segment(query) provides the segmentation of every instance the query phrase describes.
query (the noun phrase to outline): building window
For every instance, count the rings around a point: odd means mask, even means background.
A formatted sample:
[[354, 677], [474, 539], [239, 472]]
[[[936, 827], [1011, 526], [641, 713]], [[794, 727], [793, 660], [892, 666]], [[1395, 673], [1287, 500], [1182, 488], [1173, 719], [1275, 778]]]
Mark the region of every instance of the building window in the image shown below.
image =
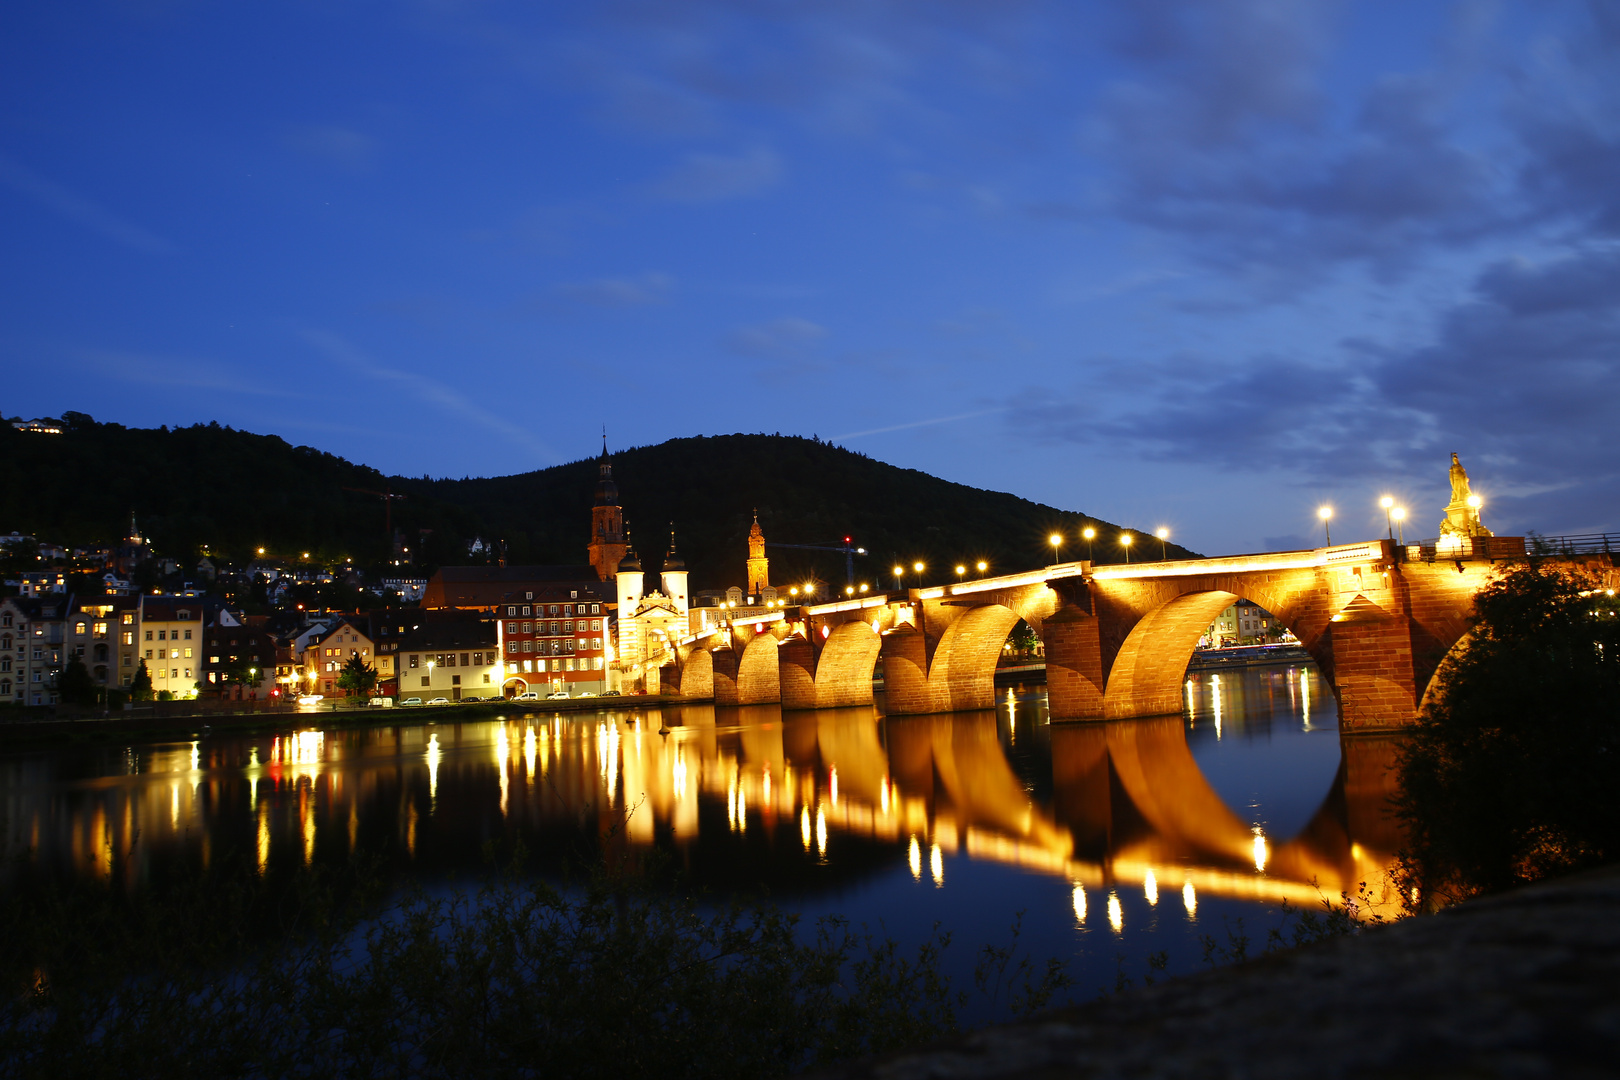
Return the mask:
[[[533, 600], [533, 591], [525, 591], [525, 600]], [[525, 610], [525, 614], [528, 614], [527, 610]]]
[[127, 631], [122, 634], [122, 644], [126, 646], [132, 645], [134, 640], [134, 636], [133, 632]]
[[184, 632], [184, 640], [192, 640], [192, 630], [187, 628]]
[[522, 663], [522, 670], [526, 673], [530, 673], [532, 670], [532, 662], [528, 660], [524, 660]]
[[492, 681], [491, 676], [488, 672], [483, 675], [483, 683], [486, 685], [490, 685]]
[[419, 666], [419, 654], [411, 654], [409, 657], [408, 667], [414, 669]]
[[158, 636], [158, 640], [167, 640], [166, 636], [167, 632], [166, 630], [160, 630], [157, 632]]
[[509, 617], [517, 614], [515, 606], [508, 606], [507, 610], [507, 614]]
[[145, 640], [149, 641], [153, 640], [153, 631], [149, 629], [145, 631]]
[[460, 662], [461, 666], [469, 666], [469, 653], [460, 653]]
[[452, 677], [452, 685], [456, 686], [460, 686], [461, 678], [459, 674]]
[[192, 649], [188, 647], [183, 650], [185, 658], [192, 658]]
[[128, 612], [123, 614], [121, 620], [123, 625], [132, 625], [134, 622], [134, 614]]
[[430, 680], [428, 676], [421, 676], [421, 686], [425, 688], [430, 685]]

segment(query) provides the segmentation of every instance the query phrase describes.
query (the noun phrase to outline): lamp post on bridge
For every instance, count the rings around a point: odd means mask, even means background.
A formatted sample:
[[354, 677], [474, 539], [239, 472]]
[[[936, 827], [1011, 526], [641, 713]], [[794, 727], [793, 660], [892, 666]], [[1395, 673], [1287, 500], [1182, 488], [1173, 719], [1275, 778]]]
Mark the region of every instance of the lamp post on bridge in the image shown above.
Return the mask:
[[1406, 515], [1406, 511], [1404, 507], [1396, 507], [1392, 509], [1391, 513], [1399, 531], [1399, 543], [1404, 548], [1404, 518]]
[[1128, 532], [1121, 535], [1120, 542], [1124, 549], [1125, 553], [1125, 562], [1129, 565], [1130, 559], [1130, 548], [1132, 541], [1132, 537]]
[[1168, 527], [1160, 527], [1155, 534], [1157, 538], [1161, 540], [1161, 561], [1167, 561], [1167, 540], [1169, 533]]
[[926, 567], [924, 563], [919, 560], [913, 564], [913, 569], [917, 576], [917, 586], [919, 589], [923, 587], [923, 573]]
[[988, 564], [986, 560], [980, 560], [975, 564], [980, 578], [982, 578], [986, 573], [988, 568]]
[[1059, 552], [1063, 541], [1063, 537], [1061, 533], [1054, 532], [1049, 537], [1049, 542], [1053, 548], [1054, 556], [1054, 563], [1059, 562]]
[[1318, 508], [1318, 515], [1324, 525], [1327, 546], [1332, 547], [1331, 539], [1330, 522], [1334, 512], [1330, 506], [1324, 505]]
[[905, 571], [903, 566], [898, 564], [893, 567], [893, 572], [896, 583], [895, 587], [897, 592], [902, 590], [902, 579]]
[[1394, 541], [1395, 537], [1393, 523], [1393, 516], [1392, 512], [1395, 500], [1390, 496], [1385, 495], [1380, 500], [1380, 506], [1386, 510], [1386, 521], [1388, 532], [1388, 538]]
[[1096, 529], [1088, 525], [1082, 531], [1082, 537], [1087, 541], [1088, 549], [1088, 561], [1094, 562], [1094, 556], [1093, 543], [1096, 533]]

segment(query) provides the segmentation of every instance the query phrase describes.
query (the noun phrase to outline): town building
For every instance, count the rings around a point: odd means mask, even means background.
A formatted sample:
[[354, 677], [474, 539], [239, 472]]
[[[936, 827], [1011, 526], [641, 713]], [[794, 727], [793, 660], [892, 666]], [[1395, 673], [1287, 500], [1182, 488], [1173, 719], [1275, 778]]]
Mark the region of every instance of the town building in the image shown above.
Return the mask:
[[619, 688], [630, 690], [656, 690], [656, 671], [673, 651], [674, 643], [687, 635], [690, 629], [690, 605], [687, 570], [678, 553], [672, 535], [669, 549], [664, 558], [659, 588], [646, 593], [644, 568], [632, 549], [621, 561], [615, 576], [618, 614], [614, 667]]
[[471, 613], [462, 616], [427, 619], [407, 633], [401, 641], [397, 652], [399, 695], [430, 700], [441, 697], [454, 701], [472, 697], [492, 697], [500, 695], [503, 673], [497, 621]]
[[376, 650], [373, 642], [354, 622], [345, 617], [321, 624], [311, 633], [304, 636], [302, 672], [306, 691], [327, 696], [350, 696], [350, 692], [341, 687], [338, 680], [344, 668], [352, 658], [359, 658], [362, 663], [373, 668]]
[[629, 545], [618, 488], [612, 474], [612, 466], [604, 439], [603, 450], [598, 462], [599, 475], [592, 512], [591, 534], [588, 546], [589, 560], [599, 581], [606, 583], [614, 580], [620, 564], [628, 553]]
[[145, 662], [152, 679], [152, 688], [155, 696], [167, 692], [174, 698], [194, 698], [202, 682], [203, 652], [209, 604], [167, 597], [142, 596], [137, 619], [139, 656], [136, 663]]
[[576, 602], [581, 598], [577, 593], [597, 590], [601, 584], [590, 564], [552, 566], [536, 565], [512, 566], [444, 566], [430, 578], [423, 593], [422, 604], [423, 609], [452, 609], [475, 610], [493, 614], [500, 608], [512, 604], [534, 603], [537, 592], [550, 590], [576, 594], [566, 596], [567, 601]]
[[57, 682], [63, 666], [69, 598], [61, 594], [43, 597], [8, 597], [0, 600], [0, 701], [16, 705], [53, 705], [57, 703]]
[[505, 677], [501, 684], [501, 692], [508, 697], [531, 691], [543, 693], [566, 692], [573, 696], [615, 689], [606, 661], [610, 651], [610, 618], [604, 590], [598, 588], [541, 589], [525, 602], [508, 603], [500, 609], [499, 629]]
[[74, 597], [69, 606], [70, 612], [64, 640], [65, 661], [77, 656], [85, 666], [95, 684], [103, 689], [124, 686], [134, 679], [134, 618], [138, 610], [138, 601], [128, 598], [89, 595]]
[[203, 666], [205, 688], [231, 700], [258, 700], [273, 691], [276, 671], [277, 641], [268, 616], [248, 616], [222, 609], [208, 628], [207, 646]]
[[1207, 631], [1203, 643], [1211, 647], [1260, 644], [1280, 639], [1286, 632], [1273, 615], [1251, 600], [1240, 599], [1220, 613]]

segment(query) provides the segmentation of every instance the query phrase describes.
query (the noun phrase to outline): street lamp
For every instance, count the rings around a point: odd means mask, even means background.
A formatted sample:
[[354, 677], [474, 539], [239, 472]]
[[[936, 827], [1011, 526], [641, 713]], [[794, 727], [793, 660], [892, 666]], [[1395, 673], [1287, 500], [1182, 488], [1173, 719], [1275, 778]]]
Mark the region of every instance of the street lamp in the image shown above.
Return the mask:
[[1121, 534], [1120, 542], [1125, 551], [1125, 560], [1128, 565], [1130, 561], [1130, 548], [1132, 541], [1132, 536], [1128, 533]]
[[845, 588], [846, 596], [852, 596], [855, 591], [855, 587], [852, 585], [850, 585]]
[[1319, 517], [1324, 525], [1327, 546], [1331, 546], [1331, 540], [1330, 521], [1333, 515], [1333, 511], [1330, 506], [1322, 505], [1317, 512]]
[[913, 564], [913, 569], [917, 575], [918, 587], [921, 588], [923, 581], [922, 575], [926, 565], [920, 560]]
[[902, 579], [904, 572], [904, 567], [898, 564], [893, 567], [893, 571], [896, 581], [896, 590], [899, 591], [902, 586]]
[[1155, 534], [1157, 538], [1161, 540], [1161, 561], [1166, 561], [1167, 557], [1167, 540], [1169, 533], [1168, 527], [1160, 527]]
[[859, 586], [859, 592], [863, 593], [863, 594], [867, 592], [869, 588], [868, 584], [863, 582]]
[[815, 587], [814, 582], [809, 582], [804, 585], [803, 590], [804, 595], [808, 597], [814, 594]]
[[1404, 519], [1406, 515], [1406, 511], [1404, 507], [1393, 507], [1391, 513], [1399, 531], [1399, 542], [1404, 548]]
[[1094, 561], [1093, 543], [1096, 533], [1096, 529], [1091, 526], [1087, 526], [1082, 531], [1082, 537], [1087, 541], [1088, 547], [1088, 561]]
[[1062, 534], [1058, 533], [1054, 533], [1049, 536], [1049, 542], [1052, 546], [1054, 551], [1054, 562], [1058, 561], [1060, 548], [1063, 540]]
[[955, 572], [957, 576], [959, 585], [961, 583], [966, 572], [966, 565], [958, 564], [955, 568]]
[[1388, 537], [1393, 540], [1395, 537], [1393, 525], [1393, 516], [1392, 512], [1395, 500], [1390, 496], [1385, 495], [1380, 500], [1380, 506], [1386, 510], [1386, 521], [1388, 532]]
[[988, 564], [986, 560], [979, 560], [976, 564], [976, 569], [981, 577], [987, 572]]

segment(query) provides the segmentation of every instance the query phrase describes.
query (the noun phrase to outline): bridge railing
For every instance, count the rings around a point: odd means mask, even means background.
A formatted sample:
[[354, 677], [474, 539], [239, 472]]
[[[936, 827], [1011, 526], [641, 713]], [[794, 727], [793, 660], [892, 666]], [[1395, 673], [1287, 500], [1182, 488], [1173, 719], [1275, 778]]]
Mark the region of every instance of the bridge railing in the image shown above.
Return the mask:
[[1620, 533], [1605, 533], [1574, 534], [1558, 536], [1530, 536], [1526, 538], [1527, 546], [1533, 554], [1573, 555], [1584, 554], [1609, 554], [1620, 553]]

